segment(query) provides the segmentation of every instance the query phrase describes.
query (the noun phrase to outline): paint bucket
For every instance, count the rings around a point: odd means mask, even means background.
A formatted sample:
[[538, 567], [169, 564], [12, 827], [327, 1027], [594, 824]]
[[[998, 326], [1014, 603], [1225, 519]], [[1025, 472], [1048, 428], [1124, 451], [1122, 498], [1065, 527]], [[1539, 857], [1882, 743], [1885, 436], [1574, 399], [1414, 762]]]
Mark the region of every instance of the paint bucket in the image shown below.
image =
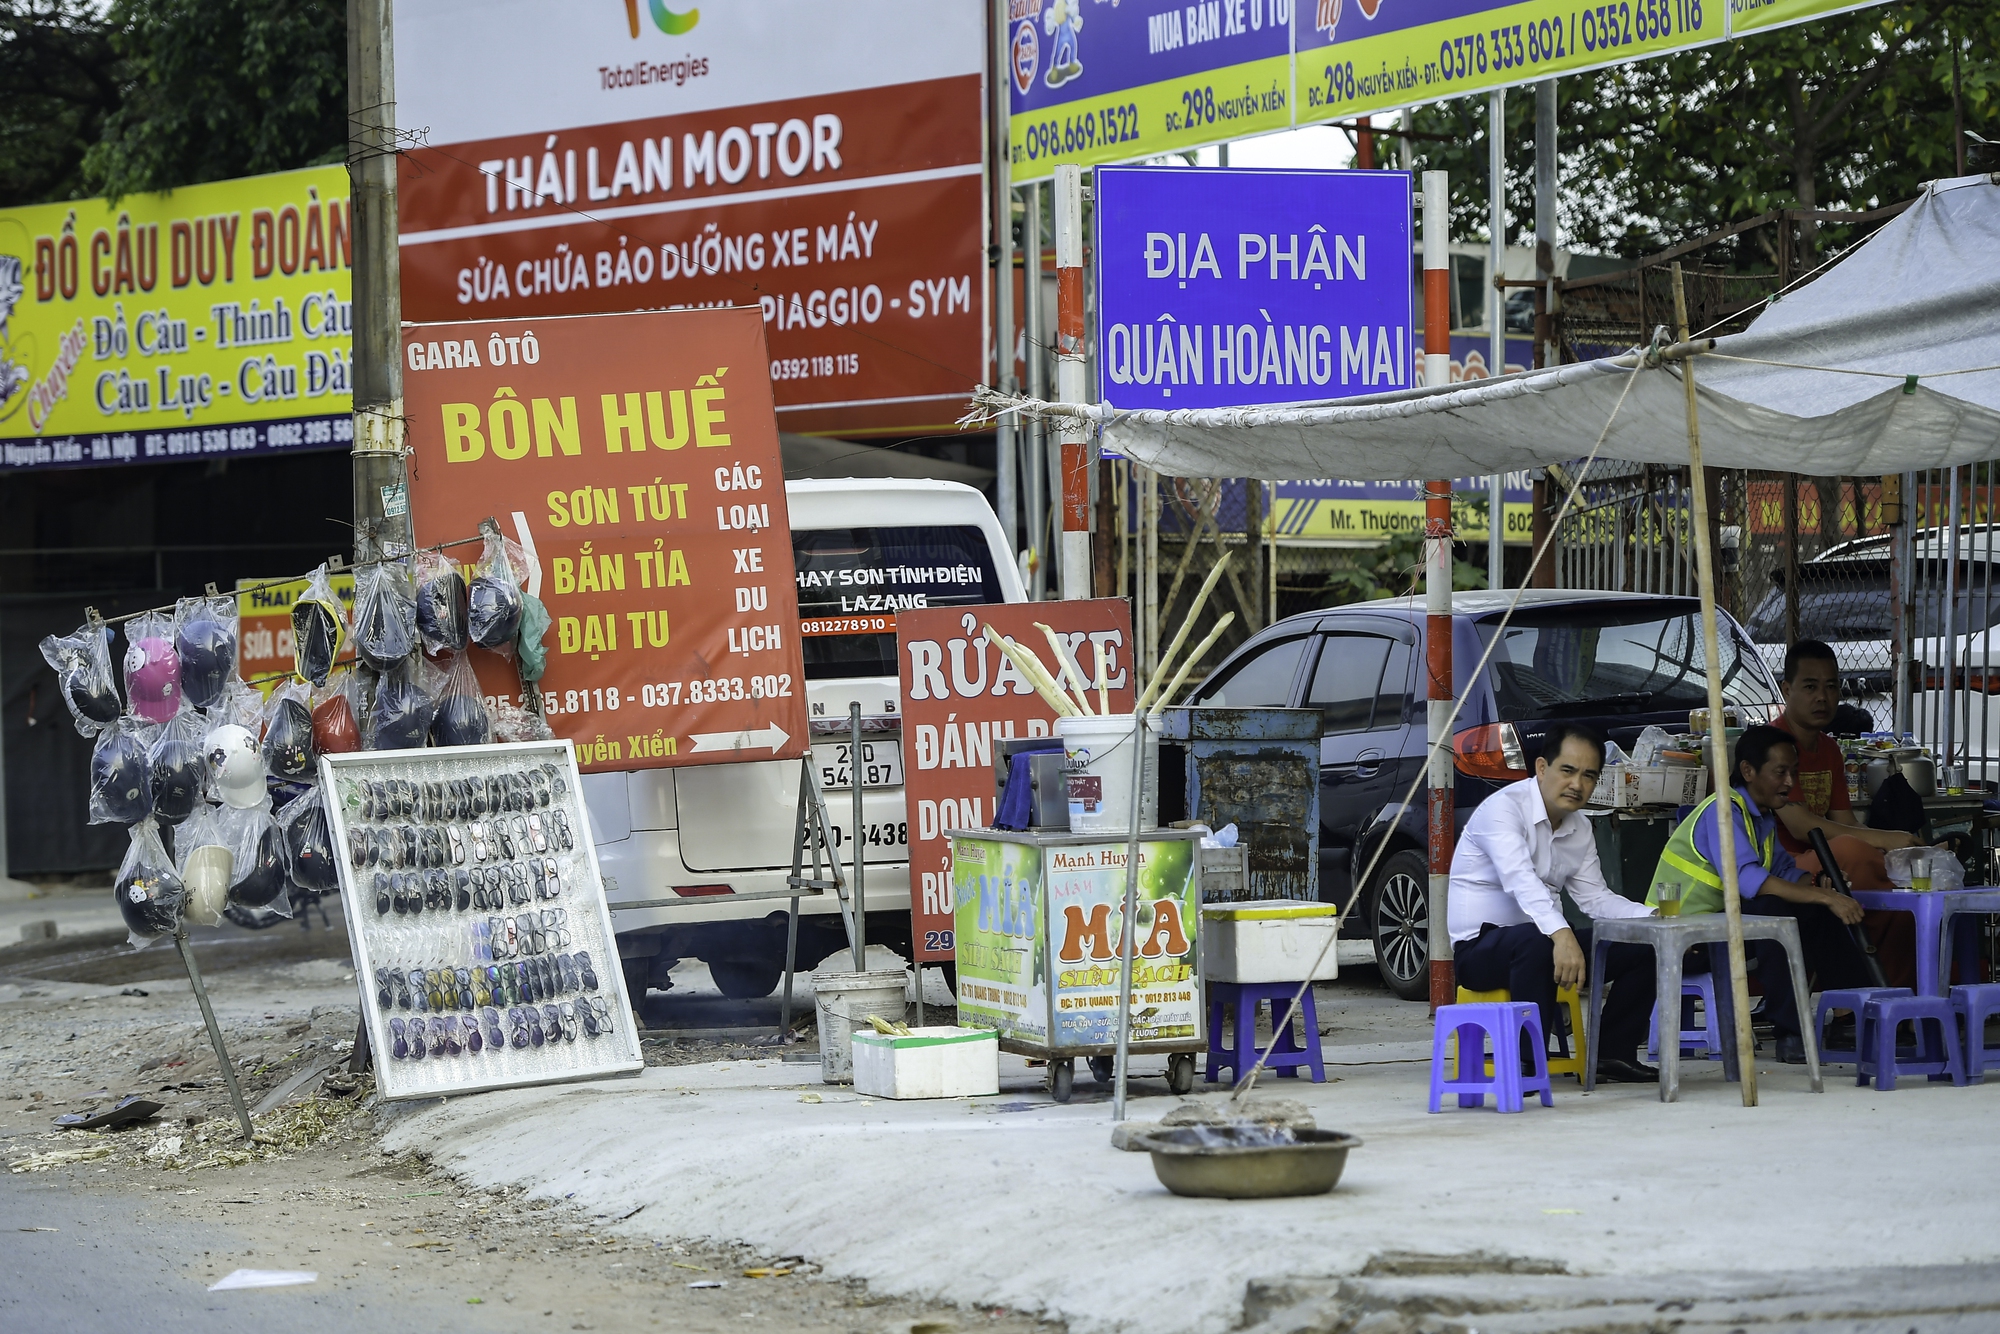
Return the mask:
[[[1070, 829], [1074, 833], [1126, 834], [1130, 821], [1132, 799], [1134, 722], [1132, 715], [1069, 716], [1057, 720], [1056, 729], [1065, 749]], [[1139, 830], [1145, 832], [1157, 828], [1159, 747], [1163, 724], [1159, 714], [1149, 714], [1146, 719]]]
[[857, 1027], [867, 1028], [866, 1018], [871, 1014], [892, 1022], [904, 1020], [907, 1010], [908, 974], [902, 967], [854, 972], [820, 972], [813, 975], [823, 1083], [849, 1083], [853, 1076], [852, 1034]]

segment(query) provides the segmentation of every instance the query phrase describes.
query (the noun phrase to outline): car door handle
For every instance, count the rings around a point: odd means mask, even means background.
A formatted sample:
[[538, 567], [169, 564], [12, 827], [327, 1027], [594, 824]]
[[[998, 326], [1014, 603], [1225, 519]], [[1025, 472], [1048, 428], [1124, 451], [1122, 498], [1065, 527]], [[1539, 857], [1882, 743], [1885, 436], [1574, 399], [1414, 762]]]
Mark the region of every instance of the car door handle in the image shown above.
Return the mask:
[[1356, 775], [1360, 777], [1372, 777], [1377, 771], [1379, 765], [1383, 758], [1383, 754], [1380, 750], [1370, 749], [1357, 754], [1354, 761]]

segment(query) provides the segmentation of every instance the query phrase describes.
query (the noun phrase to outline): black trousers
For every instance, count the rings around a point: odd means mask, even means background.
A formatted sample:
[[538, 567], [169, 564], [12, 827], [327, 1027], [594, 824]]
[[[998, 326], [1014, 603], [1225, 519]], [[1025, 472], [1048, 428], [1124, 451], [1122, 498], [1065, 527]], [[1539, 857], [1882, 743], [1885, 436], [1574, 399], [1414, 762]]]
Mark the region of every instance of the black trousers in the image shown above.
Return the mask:
[[[1459, 984], [1472, 991], [1507, 989], [1515, 1000], [1536, 1003], [1540, 1009], [1545, 1035], [1557, 1033], [1560, 1020], [1553, 971], [1553, 941], [1531, 922], [1502, 927], [1487, 923], [1476, 939], [1454, 945], [1454, 967]], [[1619, 942], [1609, 946], [1605, 963], [1607, 992], [1602, 1017], [1602, 1030], [1593, 1060], [1608, 1057], [1631, 1060], [1647, 1034], [1656, 991], [1656, 976], [1652, 951], [1648, 946]]]
[[[1744, 914], [1764, 916], [1790, 916], [1797, 921], [1807, 974], [1807, 991], [1863, 987], [1872, 982], [1864, 954], [1849, 928], [1822, 905], [1793, 903], [1768, 893], [1740, 900]], [[1764, 996], [1764, 1014], [1779, 1035], [1799, 1037], [1801, 1026], [1790, 979], [1786, 952], [1774, 941], [1746, 941], [1757, 962], [1757, 973]], [[1688, 972], [1708, 971], [1708, 949], [1699, 948], [1689, 952], [1685, 967]]]

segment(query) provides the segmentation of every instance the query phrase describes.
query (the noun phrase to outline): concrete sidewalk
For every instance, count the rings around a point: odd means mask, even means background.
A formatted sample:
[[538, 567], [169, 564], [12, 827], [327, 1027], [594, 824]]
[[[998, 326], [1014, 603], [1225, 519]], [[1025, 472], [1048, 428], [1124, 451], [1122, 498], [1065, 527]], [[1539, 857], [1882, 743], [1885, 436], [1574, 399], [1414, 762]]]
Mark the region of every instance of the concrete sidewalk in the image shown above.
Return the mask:
[[[1322, 1018], [1332, 1020], [1329, 1083], [1270, 1080], [1259, 1090], [1307, 1102], [1320, 1123], [1364, 1138], [1333, 1195], [1289, 1201], [1229, 1202], [1174, 1198], [1156, 1183], [1148, 1156], [1110, 1149], [1110, 1106], [1082, 1076], [1072, 1105], [1050, 1103], [1035, 1072], [1005, 1056], [1000, 1097], [909, 1105], [868, 1099], [817, 1082], [817, 1067], [770, 1061], [650, 1068], [634, 1080], [481, 1095], [404, 1109], [386, 1137], [479, 1185], [515, 1185], [592, 1208], [636, 1236], [742, 1239], [772, 1254], [800, 1254], [885, 1292], [1043, 1312], [1079, 1331], [1224, 1331], [1244, 1321], [1246, 1290], [1297, 1276], [1356, 1276], [1375, 1258], [1394, 1253], [1525, 1258], [1533, 1269], [1629, 1279], [1689, 1273], [1850, 1274], [1859, 1266], [1931, 1266], [2000, 1260], [1991, 1184], [2000, 1168], [2000, 1083], [1965, 1089], [1909, 1081], [1893, 1094], [1859, 1089], [1835, 1066], [1823, 1095], [1811, 1095], [1802, 1066], [1764, 1069], [1762, 1107], [1745, 1110], [1713, 1064], [1689, 1063], [1679, 1104], [1660, 1105], [1653, 1087], [1610, 1086], [1588, 1096], [1562, 1078], [1553, 1109], [1426, 1112], [1427, 1067], [1406, 1030], [1425, 1027], [1422, 1008], [1389, 1002], [1383, 1023], [1343, 1028], [1342, 999], [1367, 1010], [1368, 997], [1322, 993]], [[1156, 1119], [1177, 1104], [1156, 1078], [1135, 1085], [1134, 1118]]]

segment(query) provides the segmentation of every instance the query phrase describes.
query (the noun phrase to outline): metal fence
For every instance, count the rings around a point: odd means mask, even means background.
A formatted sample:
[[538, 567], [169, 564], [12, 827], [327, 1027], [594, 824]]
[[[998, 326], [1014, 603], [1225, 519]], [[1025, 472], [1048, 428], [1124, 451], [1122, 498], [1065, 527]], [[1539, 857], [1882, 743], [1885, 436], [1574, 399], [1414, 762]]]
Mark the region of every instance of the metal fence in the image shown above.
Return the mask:
[[1555, 582], [1561, 588], [1683, 594], [1695, 591], [1691, 501], [1685, 470], [1599, 460], [1578, 477], [1553, 468], [1552, 476], [1566, 491], [1572, 483], [1578, 485], [1577, 503], [1559, 524], [1555, 546]]

